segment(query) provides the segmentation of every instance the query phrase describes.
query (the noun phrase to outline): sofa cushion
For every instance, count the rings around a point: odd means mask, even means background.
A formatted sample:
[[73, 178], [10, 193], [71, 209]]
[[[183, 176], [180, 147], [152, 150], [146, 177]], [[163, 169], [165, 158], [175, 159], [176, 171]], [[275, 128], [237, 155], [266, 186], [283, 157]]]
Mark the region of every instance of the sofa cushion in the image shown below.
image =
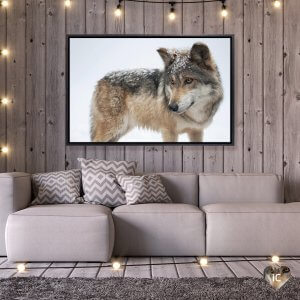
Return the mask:
[[42, 173], [32, 175], [32, 182], [34, 199], [31, 203], [35, 205], [42, 204], [63, 204], [78, 203], [82, 202], [82, 198], [80, 197], [81, 181], [81, 171], [74, 169], [75, 170], [60, 171], [56, 172]]
[[203, 206], [202, 208], [206, 214], [206, 222], [207, 226], [206, 233], [206, 247], [207, 255], [212, 256], [244, 256], [293, 255], [300, 255], [300, 203], [281, 204], [273, 203], [251, 203], [247, 204], [243, 203], [214, 204]]
[[171, 173], [165, 172], [167, 173], [158, 173], [165, 188], [173, 203], [181, 203], [190, 204], [198, 206], [198, 201], [199, 193], [198, 189], [199, 183], [198, 175], [191, 173]]
[[158, 204], [141, 204], [129, 206], [121, 206], [113, 210], [113, 215], [116, 237], [115, 242], [114, 255], [127, 256], [192, 256], [205, 254], [205, 218], [204, 214], [198, 207], [187, 204]]
[[253, 202], [276, 203], [281, 203], [284, 201], [283, 194], [283, 182], [281, 176], [272, 174], [238, 174], [230, 173], [226, 174], [220, 173], [221, 174], [214, 173], [216, 174], [199, 174], [199, 204], [200, 206], [217, 203], [242, 202], [246, 203]]
[[110, 207], [115, 207], [121, 205], [126, 204], [125, 194], [118, 183], [116, 179], [116, 174], [134, 175], [136, 167], [136, 162], [119, 161], [110, 161], [90, 159], [78, 158], [81, 164], [82, 172], [83, 189], [84, 193], [84, 199], [86, 203], [95, 204], [101, 204]]
[[168, 203], [172, 202], [166, 191], [166, 190], [161, 181], [160, 176], [156, 174], [139, 176], [131, 176], [118, 174], [117, 179], [122, 188], [125, 192], [125, 194], [127, 205], [135, 204], [152, 203]]
[[58, 205], [40, 205], [29, 207], [9, 215], [6, 228], [6, 240], [7, 256], [10, 261], [108, 261], [111, 256], [114, 240], [114, 227], [110, 209], [106, 207], [86, 204], [60, 204]]

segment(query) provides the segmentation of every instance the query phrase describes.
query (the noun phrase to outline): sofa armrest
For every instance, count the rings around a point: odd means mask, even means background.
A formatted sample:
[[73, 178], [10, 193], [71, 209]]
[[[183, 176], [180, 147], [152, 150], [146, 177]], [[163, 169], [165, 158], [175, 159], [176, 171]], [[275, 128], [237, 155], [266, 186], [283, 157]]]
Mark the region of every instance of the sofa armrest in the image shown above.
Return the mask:
[[5, 228], [8, 215], [19, 210], [23, 209], [27, 207], [31, 201], [31, 176], [27, 173], [15, 172], [13, 173], [0, 173], [0, 255], [6, 255], [5, 242]]

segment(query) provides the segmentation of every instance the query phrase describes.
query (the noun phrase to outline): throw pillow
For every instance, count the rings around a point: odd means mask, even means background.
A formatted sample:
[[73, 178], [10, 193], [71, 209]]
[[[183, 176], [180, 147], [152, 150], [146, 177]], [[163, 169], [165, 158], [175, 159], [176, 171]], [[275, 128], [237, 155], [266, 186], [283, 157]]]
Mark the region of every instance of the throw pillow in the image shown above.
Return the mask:
[[35, 174], [31, 175], [32, 181], [34, 200], [32, 202], [33, 205], [44, 204], [63, 204], [78, 203], [82, 202], [82, 198], [80, 197], [81, 177], [81, 171], [76, 169], [72, 170]]
[[84, 198], [85, 202], [93, 204], [99, 204], [104, 205], [110, 207], [114, 207], [126, 204], [124, 192], [118, 183], [116, 179], [116, 174], [134, 175], [136, 167], [136, 162], [119, 161], [111, 161], [88, 159], [79, 158], [78, 160], [80, 161], [82, 170], [82, 175]]
[[121, 186], [125, 190], [126, 201], [128, 205], [132, 204], [153, 203], [168, 203], [172, 202], [170, 198], [167, 193], [165, 188], [161, 181], [160, 176], [155, 174], [151, 175], [135, 176], [131, 176], [121, 175], [117, 174], [117, 179]]

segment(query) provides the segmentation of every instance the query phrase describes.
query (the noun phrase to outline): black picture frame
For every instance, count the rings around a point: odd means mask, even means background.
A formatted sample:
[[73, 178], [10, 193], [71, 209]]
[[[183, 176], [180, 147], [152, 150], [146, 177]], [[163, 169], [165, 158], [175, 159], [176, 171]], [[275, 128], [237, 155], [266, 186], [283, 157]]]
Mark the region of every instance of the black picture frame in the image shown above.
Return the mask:
[[[151, 145], [167, 145], [186, 146], [190, 145], [193, 146], [197, 145], [202, 146], [234, 146], [234, 101], [235, 103], [234, 94], [234, 34], [210, 35], [183, 35], [185, 36], [177, 35], [140, 35], [108, 34], [66, 34], [66, 78], [65, 76], [66, 84], [66, 132], [66, 146], [103, 146], [107, 145], [134, 146], [140, 145], [144, 146]], [[70, 139], [70, 40], [73, 38], [198, 38], [230, 38], [230, 141], [226, 142], [156, 142], [71, 142]]]

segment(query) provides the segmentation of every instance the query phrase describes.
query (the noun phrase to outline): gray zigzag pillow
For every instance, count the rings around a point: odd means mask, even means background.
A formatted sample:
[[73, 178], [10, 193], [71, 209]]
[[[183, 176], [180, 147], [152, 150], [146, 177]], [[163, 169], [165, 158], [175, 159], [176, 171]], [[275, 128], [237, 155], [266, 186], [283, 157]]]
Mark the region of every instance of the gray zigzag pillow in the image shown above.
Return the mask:
[[119, 161], [110, 161], [90, 159], [78, 158], [78, 161], [80, 161], [82, 170], [82, 177], [84, 196], [84, 201], [88, 203], [95, 204], [99, 204], [104, 205], [110, 207], [115, 207], [126, 204], [124, 192], [121, 188], [116, 179], [116, 174], [134, 175], [136, 167], [136, 162]]
[[35, 198], [32, 202], [32, 205], [45, 204], [65, 204], [78, 203], [82, 202], [82, 198], [80, 197], [81, 177], [81, 171], [77, 169], [72, 170], [34, 174], [31, 176], [32, 180], [33, 192]]
[[159, 175], [153, 174], [154, 175], [133, 176], [117, 175], [117, 179], [121, 186], [125, 191], [126, 200], [128, 205], [134, 204], [157, 203], [170, 203], [172, 202], [166, 191], [165, 187], [162, 183]]

